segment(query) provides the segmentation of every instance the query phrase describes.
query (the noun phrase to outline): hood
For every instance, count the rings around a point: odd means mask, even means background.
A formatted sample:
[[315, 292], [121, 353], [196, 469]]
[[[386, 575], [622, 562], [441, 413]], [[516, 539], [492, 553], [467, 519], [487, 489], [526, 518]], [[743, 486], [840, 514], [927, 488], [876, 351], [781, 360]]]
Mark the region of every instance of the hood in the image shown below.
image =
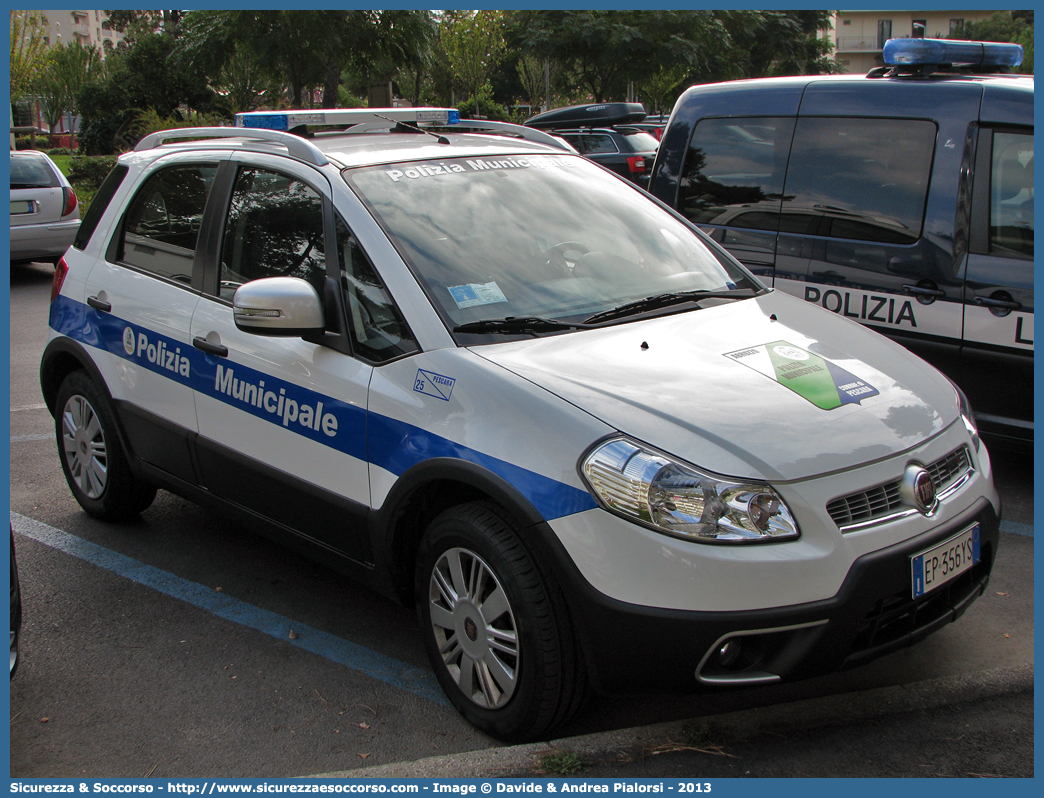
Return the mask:
[[561, 397], [629, 436], [697, 466], [727, 476], [782, 481], [799, 480], [884, 458], [919, 445], [960, 417], [956, 390], [939, 372], [898, 345], [864, 327], [776, 290], [764, 296], [606, 328], [474, 348], [477, 354]]

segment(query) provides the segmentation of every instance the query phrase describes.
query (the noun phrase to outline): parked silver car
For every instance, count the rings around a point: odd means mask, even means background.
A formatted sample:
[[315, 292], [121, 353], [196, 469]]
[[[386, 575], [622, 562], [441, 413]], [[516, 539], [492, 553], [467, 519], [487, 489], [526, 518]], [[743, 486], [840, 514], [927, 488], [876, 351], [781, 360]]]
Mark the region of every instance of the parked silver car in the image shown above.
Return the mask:
[[79, 208], [76, 195], [69, 182], [47, 155], [38, 151], [12, 151], [10, 155], [11, 199], [11, 262], [25, 262], [36, 261], [57, 263], [74, 240], [80, 224]]

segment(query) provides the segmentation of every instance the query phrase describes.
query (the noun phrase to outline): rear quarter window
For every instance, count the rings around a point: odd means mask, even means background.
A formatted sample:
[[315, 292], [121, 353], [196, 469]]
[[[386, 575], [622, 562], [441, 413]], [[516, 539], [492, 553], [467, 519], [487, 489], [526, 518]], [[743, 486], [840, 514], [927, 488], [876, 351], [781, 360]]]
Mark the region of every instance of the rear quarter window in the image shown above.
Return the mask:
[[659, 143], [655, 137], [649, 133], [644, 132], [624, 133], [624, 141], [631, 151], [636, 152], [654, 152], [658, 147]]
[[84, 250], [89, 242], [99, 222], [115, 193], [120, 186], [128, 171], [127, 166], [117, 165], [107, 176], [95, 194], [83, 218], [72, 246], [79, 250]]

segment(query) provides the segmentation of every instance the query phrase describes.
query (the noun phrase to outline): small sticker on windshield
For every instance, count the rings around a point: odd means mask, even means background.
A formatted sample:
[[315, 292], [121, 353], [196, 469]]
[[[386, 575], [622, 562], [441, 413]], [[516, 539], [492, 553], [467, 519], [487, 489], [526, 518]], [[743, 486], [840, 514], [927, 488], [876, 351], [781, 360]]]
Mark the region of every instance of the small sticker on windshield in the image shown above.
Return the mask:
[[452, 286], [447, 288], [458, 308], [463, 309], [477, 306], [507, 302], [507, 299], [494, 280], [485, 284], [469, 284], [457, 286]]

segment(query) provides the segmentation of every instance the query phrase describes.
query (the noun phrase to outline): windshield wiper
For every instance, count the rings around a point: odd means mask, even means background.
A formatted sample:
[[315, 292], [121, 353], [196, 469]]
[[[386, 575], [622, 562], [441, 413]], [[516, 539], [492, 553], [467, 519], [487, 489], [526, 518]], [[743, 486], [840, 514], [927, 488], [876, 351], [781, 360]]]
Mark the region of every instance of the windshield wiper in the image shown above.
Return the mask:
[[743, 299], [755, 296], [760, 293], [753, 289], [735, 289], [722, 291], [699, 290], [665, 293], [630, 302], [614, 308], [591, 315], [584, 320], [584, 324], [593, 324], [639, 314], [648, 311], [683, 303], [717, 298], [726, 299]]
[[454, 333], [497, 333], [501, 334], [534, 333], [546, 332], [569, 329], [588, 329], [591, 325], [580, 323], [574, 323], [553, 319], [534, 317], [507, 317], [500, 319], [491, 319], [474, 321], [459, 325], [453, 328]]

